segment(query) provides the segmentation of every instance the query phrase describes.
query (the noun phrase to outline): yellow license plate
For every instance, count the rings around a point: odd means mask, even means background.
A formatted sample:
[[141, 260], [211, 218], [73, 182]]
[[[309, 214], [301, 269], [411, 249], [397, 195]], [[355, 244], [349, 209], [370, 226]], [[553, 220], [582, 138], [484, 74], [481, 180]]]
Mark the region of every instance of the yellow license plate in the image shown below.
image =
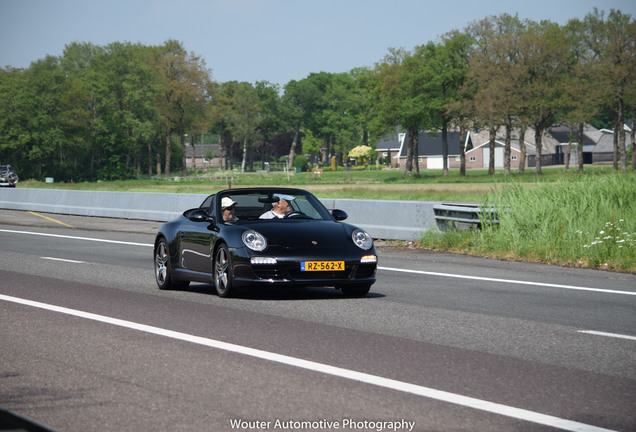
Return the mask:
[[345, 271], [344, 261], [305, 261], [301, 263], [301, 271]]

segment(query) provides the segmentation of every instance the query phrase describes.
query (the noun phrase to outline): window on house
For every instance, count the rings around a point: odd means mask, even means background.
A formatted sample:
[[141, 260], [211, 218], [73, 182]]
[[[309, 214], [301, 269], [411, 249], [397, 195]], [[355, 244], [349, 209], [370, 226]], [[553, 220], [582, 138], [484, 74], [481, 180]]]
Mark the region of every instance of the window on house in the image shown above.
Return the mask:
[[476, 157], [474, 156], [470, 156], [469, 160], [472, 162], [475, 162], [476, 161]]
[[511, 158], [512, 161], [516, 161], [517, 160], [517, 156], [516, 155], [512, 155]]

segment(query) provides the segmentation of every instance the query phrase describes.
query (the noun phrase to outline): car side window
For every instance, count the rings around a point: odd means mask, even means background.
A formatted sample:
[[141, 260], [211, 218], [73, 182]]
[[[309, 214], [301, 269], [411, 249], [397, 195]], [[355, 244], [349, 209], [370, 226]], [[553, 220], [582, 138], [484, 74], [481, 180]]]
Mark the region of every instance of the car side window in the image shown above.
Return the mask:
[[207, 197], [200, 206], [200, 208], [207, 210], [209, 214], [212, 214], [212, 212], [211, 212], [214, 195], [211, 195]]

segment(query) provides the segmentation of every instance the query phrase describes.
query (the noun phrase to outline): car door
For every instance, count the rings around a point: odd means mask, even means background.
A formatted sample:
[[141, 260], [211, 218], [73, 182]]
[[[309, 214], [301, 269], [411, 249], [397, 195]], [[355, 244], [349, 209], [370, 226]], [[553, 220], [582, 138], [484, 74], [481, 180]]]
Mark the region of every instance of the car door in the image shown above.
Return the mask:
[[[180, 261], [179, 266], [187, 270], [202, 273], [211, 274], [212, 268], [212, 246], [216, 239], [217, 231], [213, 222], [203, 220], [197, 221], [189, 220], [183, 224], [178, 234], [179, 236]], [[205, 210], [210, 214], [209, 210]]]

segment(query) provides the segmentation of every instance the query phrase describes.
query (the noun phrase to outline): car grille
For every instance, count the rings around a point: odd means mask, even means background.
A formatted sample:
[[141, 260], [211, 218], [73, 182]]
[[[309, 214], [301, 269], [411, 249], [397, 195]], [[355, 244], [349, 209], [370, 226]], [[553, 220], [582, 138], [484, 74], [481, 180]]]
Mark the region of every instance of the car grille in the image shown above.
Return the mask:
[[292, 279], [299, 280], [333, 280], [348, 279], [351, 273], [351, 268], [345, 268], [345, 270], [337, 272], [331, 271], [326, 271], [322, 272], [316, 271], [306, 271], [294, 270], [290, 271], [290, 275]]

